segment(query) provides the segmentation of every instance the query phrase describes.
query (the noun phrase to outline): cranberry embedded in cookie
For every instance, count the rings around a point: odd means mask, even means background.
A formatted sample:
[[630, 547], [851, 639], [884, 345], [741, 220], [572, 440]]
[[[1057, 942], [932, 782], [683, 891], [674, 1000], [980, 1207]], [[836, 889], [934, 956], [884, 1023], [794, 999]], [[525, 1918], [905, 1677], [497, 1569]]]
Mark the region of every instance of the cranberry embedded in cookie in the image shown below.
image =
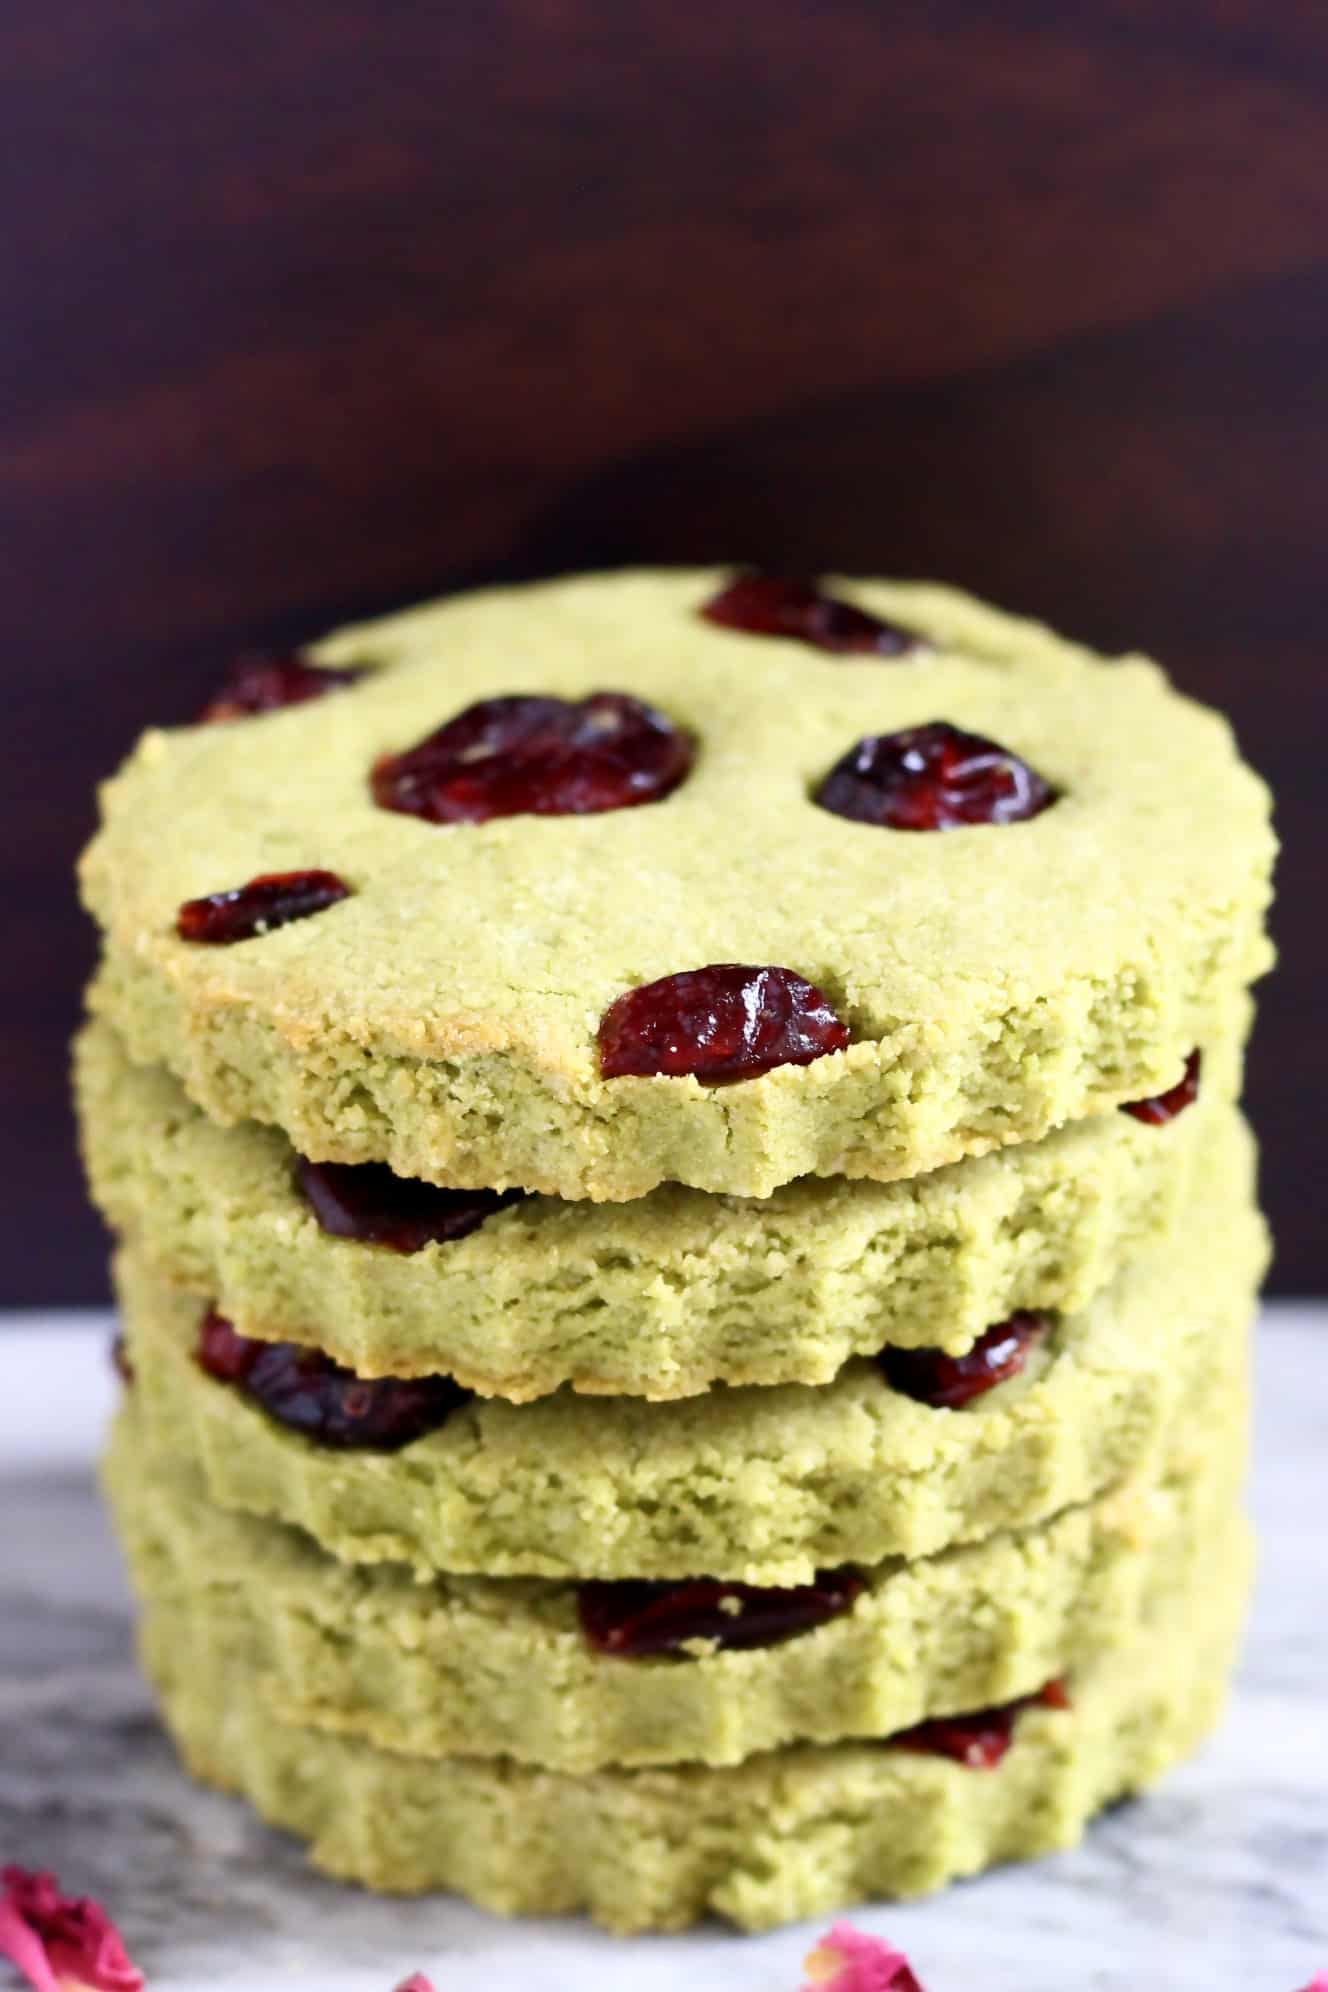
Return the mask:
[[594, 1650], [627, 1659], [678, 1652], [694, 1641], [711, 1642], [724, 1651], [774, 1646], [849, 1612], [863, 1588], [863, 1581], [851, 1568], [818, 1573], [814, 1583], [795, 1587], [763, 1587], [704, 1579], [681, 1582], [619, 1581], [585, 1582], [578, 1589], [578, 1608], [584, 1634]]
[[1022, 1697], [1002, 1706], [970, 1715], [929, 1719], [888, 1739], [889, 1745], [920, 1753], [942, 1755], [973, 1769], [993, 1769], [1001, 1762], [1013, 1742], [1016, 1719], [1025, 1710], [1036, 1705], [1064, 1711], [1072, 1705], [1064, 1682], [1057, 1678], [1032, 1695]]
[[1050, 1316], [1025, 1310], [988, 1329], [965, 1355], [951, 1356], [936, 1348], [886, 1348], [878, 1359], [892, 1389], [928, 1406], [956, 1410], [1022, 1371], [1032, 1351], [1048, 1333]]
[[384, 1246], [404, 1254], [413, 1254], [431, 1243], [454, 1243], [478, 1229], [489, 1217], [522, 1198], [523, 1191], [457, 1190], [398, 1175], [382, 1163], [347, 1164], [314, 1162], [300, 1156], [295, 1170], [297, 1185], [323, 1232], [337, 1237]]
[[1030, 766], [1001, 745], [940, 720], [893, 734], [865, 737], [843, 756], [822, 782], [813, 797], [819, 806], [846, 819], [899, 830], [934, 831], [981, 825], [1012, 824], [1035, 817], [1057, 800], [1056, 791]]
[[784, 1064], [804, 1065], [848, 1046], [851, 1034], [820, 989], [784, 967], [716, 964], [669, 976], [624, 993], [604, 1014], [598, 1033], [601, 1076], [693, 1076], [710, 1084], [753, 1077]]
[[209, 1309], [200, 1325], [196, 1355], [200, 1367], [217, 1381], [231, 1383], [243, 1381], [265, 1344], [260, 1341], [239, 1334], [227, 1318], [214, 1309]]
[[922, 647], [923, 640], [914, 632], [886, 621], [847, 602], [828, 595], [811, 583], [761, 574], [740, 574], [699, 610], [702, 617], [720, 626], [748, 633], [797, 639], [829, 653], [897, 657]]
[[395, 1451], [444, 1424], [453, 1411], [469, 1401], [471, 1394], [446, 1376], [363, 1379], [317, 1350], [288, 1343], [267, 1342], [241, 1335], [225, 1317], [212, 1308], [201, 1322], [196, 1354], [200, 1368], [219, 1382], [240, 1388], [274, 1420], [327, 1447]]
[[1189, 1055], [1181, 1078], [1174, 1087], [1159, 1096], [1124, 1104], [1120, 1110], [1149, 1125], [1164, 1125], [1174, 1120], [1198, 1099], [1202, 1064], [1202, 1054], [1197, 1048]]
[[369, 785], [379, 807], [441, 824], [475, 824], [512, 815], [575, 815], [599, 813], [661, 801], [684, 780], [693, 762], [693, 738], [657, 710], [626, 694], [599, 692], [577, 703], [550, 696], [495, 697], [472, 705], [409, 750], [381, 758], [373, 767]]
[[326, 869], [260, 875], [244, 885], [188, 901], [178, 909], [176, 931], [181, 939], [195, 943], [227, 945], [258, 937], [276, 928], [317, 914], [350, 896], [351, 888], [335, 874]]
[[199, 715], [199, 723], [215, 723], [265, 713], [305, 702], [348, 688], [367, 674], [365, 667], [331, 667], [314, 664], [299, 652], [245, 655], [235, 660], [217, 691]]

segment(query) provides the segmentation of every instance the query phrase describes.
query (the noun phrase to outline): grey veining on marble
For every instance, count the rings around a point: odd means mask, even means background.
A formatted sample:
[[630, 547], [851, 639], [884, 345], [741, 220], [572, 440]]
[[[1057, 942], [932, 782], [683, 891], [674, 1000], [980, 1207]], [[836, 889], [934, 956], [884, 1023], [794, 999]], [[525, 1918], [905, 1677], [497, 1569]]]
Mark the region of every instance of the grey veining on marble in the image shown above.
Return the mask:
[[[796, 1992], [812, 1929], [752, 1941], [713, 1931], [622, 1945], [577, 1922], [507, 1926], [447, 1900], [381, 1902], [311, 1876], [296, 1845], [259, 1827], [240, 1804], [193, 1789], [175, 1768], [131, 1661], [129, 1611], [115, 1553], [87, 1472], [33, 1470], [0, 1481], [0, 1858], [54, 1867], [71, 1886], [103, 1896], [121, 1920], [156, 1992], [317, 1986], [320, 1992], [388, 1992], [412, 1968], [429, 1970], [440, 1992], [589, 1992], [630, 1983], [633, 1991]], [[928, 1992], [1295, 1992], [1328, 1963], [1328, 1636], [1324, 1613], [1328, 1312], [1276, 1315], [1260, 1336], [1261, 1410], [1255, 1506], [1264, 1544], [1255, 1622], [1230, 1721], [1204, 1755], [1156, 1794], [1108, 1814], [1077, 1853], [983, 1878], [928, 1903], [859, 1911], [854, 1919], [907, 1949]], [[6, 1369], [23, 1356], [0, 1343], [0, 1466], [4, 1460]], [[90, 1336], [86, 1362], [102, 1359]]]

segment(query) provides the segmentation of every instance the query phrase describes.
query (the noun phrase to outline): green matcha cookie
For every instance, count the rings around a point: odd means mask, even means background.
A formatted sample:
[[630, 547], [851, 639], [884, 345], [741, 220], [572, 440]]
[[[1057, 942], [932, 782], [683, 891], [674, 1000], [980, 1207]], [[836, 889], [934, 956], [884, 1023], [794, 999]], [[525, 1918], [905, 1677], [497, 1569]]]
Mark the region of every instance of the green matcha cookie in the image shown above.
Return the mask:
[[1234, 1500], [1246, 1454], [1244, 1392], [1235, 1381], [1200, 1433], [1184, 1429], [1169, 1458], [1092, 1503], [1039, 1525], [916, 1562], [878, 1565], [849, 1614], [760, 1649], [717, 1651], [713, 1643], [670, 1657], [624, 1658], [595, 1651], [579, 1624], [575, 1586], [459, 1577], [421, 1585], [391, 1568], [349, 1568], [331, 1561], [297, 1531], [228, 1514], [204, 1501], [196, 1475], [154, 1461], [129, 1404], [121, 1415], [103, 1476], [138, 1591], [154, 1612], [169, 1611], [179, 1637], [206, 1656], [223, 1654], [272, 1711], [293, 1722], [346, 1733], [411, 1756], [502, 1755], [568, 1772], [670, 1762], [728, 1764], [789, 1742], [882, 1736], [928, 1718], [1009, 1702], [1135, 1635], [1144, 1612], [1195, 1581], [1196, 1564]]
[[1080, 1313], [1060, 1320], [1020, 1374], [958, 1410], [938, 1409], [892, 1390], [876, 1362], [856, 1360], [825, 1386], [723, 1389], [668, 1405], [560, 1394], [523, 1406], [475, 1399], [454, 1410], [444, 1425], [393, 1454], [330, 1450], [275, 1422], [233, 1385], [213, 1381], [193, 1360], [203, 1303], [162, 1283], [131, 1250], [121, 1255], [119, 1275], [139, 1410], [154, 1453], [197, 1460], [214, 1501], [298, 1525], [339, 1558], [499, 1576], [674, 1577], [702, 1574], [768, 1584], [805, 1582], [815, 1569], [923, 1554], [1033, 1522], [1102, 1491], [1140, 1462], [1178, 1414], [1192, 1419], [1218, 1372], [1239, 1355], [1266, 1253], [1264, 1228], [1251, 1204], [1252, 1145], [1240, 1121], [1221, 1119], [1203, 1158], [1202, 1185], [1172, 1234]]
[[825, 1383], [852, 1356], [921, 1343], [961, 1353], [991, 1324], [1021, 1309], [1080, 1309], [1137, 1252], [1166, 1233], [1187, 1193], [1196, 1158], [1237, 1087], [1244, 1014], [1230, 1038], [1206, 1049], [1201, 1103], [1162, 1128], [1113, 1112], [905, 1184], [801, 1180], [759, 1202], [668, 1186], [633, 1204], [598, 1206], [537, 1196], [497, 1212], [468, 1236], [406, 1254], [322, 1231], [294, 1177], [295, 1159], [283, 1135], [254, 1123], [221, 1129], [207, 1119], [164, 1069], [133, 1066], [106, 1025], [90, 1025], [78, 1043], [76, 1063], [83, 1145], [94, 1194], [106, 1217], [168, 1278], [209, 1296], [243, 1334], [317, 1345], [363, 1376], [446, 1372], [471, 1389], [519, 1400], [571, 1386], [661, 1399], [694, 1394], [717, 1380], [738, 1384]]
[[[719, 628], [697, 615], [721, 577], [699, 572], [619, 574], [467, 596], [343, 632], [317, 651], [322, 662], [378, 666], [348, 690], [264, 716], [147, 735], [103, 795], [103, 826], [83, 862], [84, 893], [105, 934], [105, 960], [91, 999], [141, 1063], [165, 1062], [215, 1120], [267, 1120], [314, 1159], [385, 1160], [402, 1175], [600, 1200], [637, 1199], [665, 1182], [752, 1197], [804, 1175], [906, 1178], [1171, 1087], [1191, 1049], [1227, 1034], [1234, 994], [1269, 963], [1262, 927], [1273, 849], [1264, 786], [1240, 764], [1224, 721], [1175, 694], [1142, 659], [1109, 661], [943, 588], [843, 583], [847, 595], [931, 639], [903, 658], [831, 657], [805, 644]], [[694, 765], [665, 799], [591, 815], [511, 815], [480, 823], [432, 823], [375, 802], [369, 773], [478, 701], [514, 694], [582, 699], [604, 690], [647, 702], [695, 741]], [[683, 1076], [602, 1077], [597, 1035], [604, 1014], [633, 988], [714, 964], [774, 965], [816, 984], [840, 1020], [815, 1041], [848, 1046], [723, 1086]], [[940, 720], [995, 742], [1027, 762], [1057, 798], [1030, 819], [932, 832], [879, 827], [818, 806], [812, 794], [858, 741]], [[235, 945], [206, 946], [177, 936], [180, 904], [277, 873], [334, 872], [351, 896]]]
[[732, 1767], [603, 1771], [580, 1777], [478, 1758], [419, 1760], [282, 1721], [265, 1708], [256, 1686], [224, 1656], [200, 1649], [171, 1608], [150, 1611], [143, 1628], [143, 1652], [180, 1751], [196, 1776], [247, 1796], [267, 1820], [309, 1839], [317, 1867], [394, 1894], [449, 1888], [496, 1912], [566, 1913], [580, 1909], [619, 1932], [679, 1928], [713, 1911], [748, 1929], [767, 1928], [871, 1897], [919, 1895], [994, 1863], [1070, 1847], [1103, 1804], [1146, 1787], [1192, 1751], [1219, 1715], [1248, 1580], [1248, 1533], [1233, 1520], [1221, 1529], [1200, 1578], [1129, 1645], [1070, 1677], [1070, 1708], [1029, 1707], [1018, 1716], [1004, 1760], [987, 1770], [880, 1742], [793, 1746]]

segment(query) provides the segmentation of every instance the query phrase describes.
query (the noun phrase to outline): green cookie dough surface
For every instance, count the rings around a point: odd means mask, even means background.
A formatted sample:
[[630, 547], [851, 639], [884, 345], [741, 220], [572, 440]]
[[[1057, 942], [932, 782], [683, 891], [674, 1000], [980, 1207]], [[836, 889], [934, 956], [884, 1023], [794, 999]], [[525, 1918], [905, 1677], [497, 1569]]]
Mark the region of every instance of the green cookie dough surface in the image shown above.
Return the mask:
[[1020, 1376], [956, 1412], [928, 1407], [890, 1390], [875, 1362], [856, 1360], [825, 1386], [724, 1389], [666, 1405], [561, 1393], [524, 1406], [474, 1399], [438, 1429], [394, 1454], [328, 1450], [273, 1422], [238, 1390], [207, 1377], [192, 1360], [202, 1303], [163, 1284], [132, 1251], [121, 1254], [119, 1276], [139, 1410], [154, 1453], [197, 1460], [215, 1502], [299, 1525], [339, 1558], [499, 1576], [663, 1577], [707, 1574], [764, 1583], [803, 1582], [815, 1568], [919, 1554], [1033, 1522], [1101, 1492], [1139, 1463], [1179, 1413], [1191, 1417], [1228, 1353], [1244, 1334], [1266, 1253], [1264, 1229], [1251, 1202], [1252, 1146], [1240, 1121], [1219, 1122], [1203, 1159], [1199, 1187], [1172, 1234], [1080, 1313], [1061, 1319]]
[[289, 1721], [346, 1733], [411, 1756], [503, 1756], [577, 1774], [612, 1764], [731, 1763], [793, 1741], [885, 1736], [925, 1718], [1006, 1703], [1133, 1637], [1145, 1612], [1192, 1583], [1237, 1492], [1246, 1453], [1244, 1379], [1234, 1379], [1200, 1434], [1184, 1430], [1167, 1458], [1098, 1500], [1036, 1527], [914, 1562], [877, 1566], [850, 1614], [767, 1649], [630, 1660], [595, 1653], [579, 1628], [575, 1587], [518, 1580], [452, 1579], [422, 1585], [391, 1569], [354, 1569], [332, 1562], [297, 1531], [228, 1514], [206, 1503], [194, 1474], [157, 1465], [143, 1441], [131, 1405], [122, 1413], [103, 1476], [138, 1591], [155, 1613], [169, 1612], [177, 1646], [208, 1659], [222, 1653], [271, 1710]]
[[1023, 1308], [1077, 1310], [1172, 1223], [1189, 1187], [1196, 1159], [1236, 1089], [1246, 1000], [1229, 1037], [1206, 1049], [1201, 1103], [1160, 1129], [1116, 1111], [905, 1184], [801, 1180], [761, 1202], [666, 1186], [632, 1205], [594, 1205], [537, 1197], [498, 1213], [467, 1238], [406, 1255], [322, 1232], [294, 1180], [294, 1156], [282, 1134], [254, 1123], [224, 1129], [207, 1120], [165, 1069], [136, 1067], [104, 1024], [85, 1030], [76, 1057], [83, 1146], [94, 1194], [105, 1215], [167, 1278], [209, 1295], [244, 1334], [316, 1344], [362, 1375], [447, 1373], [480, 1392], [524, 1401], [562, 1386], [664, 1399], [696, 1393], [717, 1380], [738, 1384], [825, 1383], [851, 1356], [924, 1343], [961, 1353], [993, 1322]]
[[[933, 585], [842, 583], [854, 600], [924, 631], [933, 645], [899, 661], [832, 658], [801, 644], [718, 630], [696, 614], [721, 577], [696, 571], [617, 574], [461, 597], [339, 633], [317, 655], [380, 666], [353, 690], [260, 718], [149, 734], [103, 793], [103, 826], [83, 861], [84, 894], [106, 937], [105, 963], [91, 997], [141, 1063], [166, 1062], [214, 1119], [272, 1121], [313, 1158], [387, 1161], [401, 1173], [462, 1185], [518, 1185], [570, 1198], [630, 1200], [668, 1182], [756, 1197], [804, 1174], [906, 1178], [1171, 1086], [1191, 1048], [1221, 1036], [1235, 992], [1269, 963], [1262, 925], [1274, 847], [1265, 788], [1239, 761], [1224, 721], [1172, 692], [1155, 666], [1135, 658], [1108, 662], [1035, 626]], [[641, 696], [692, 730], [699, 745], [692, 776], [664, 803], [598, 815], [441, 827], [375, 807], [366, 780], [375, 757], [410, 745], [478, 698], [536, 692], [578, 697], [605, 688]], [[606, 1008], [631, 986], [714, 962], [780, 964], [825, 990], [853, 1033], [848, 1051], [719, 1088], [681, 1077], [600, 1079], [595, 1031]], [[941, 719], [993, 738], [1028, 759], [1060, 792], [1056, 805], [1028, 823], [922, 835], [851, 823], [812, 804], [809, 791], [859, 737]], [[330, 867], [355, 889], [333, 909], [232, 947], [190, 946], [173, 931], [179, 903], [271, 872]]]
[[794, 1746], [727, 1768], [608, 1770], [581, 1777], [477, 1758], [414, 1759], [282, 1721], [265, 1708], [254, 1681], [224, 1655], [198, 1653], [169, 1608], [148, 1613], [142, 1650], [181, 1754], [196, 1776], [248, 1797], [265, 1819], [308, 1839], [318, 1868], [394, 1894], [449, 1888], [496, 1912], [564, 1913], [582, 1909], [619, 1932], [679, 1928], [714, 1912], [748, 1929], [767, 1928], [872, 1897], [920, 1895], [991, 1864], [1072, 1846], [1101, 1806], [1151, 1784], [1195, 1747], [1219, 1715], [1248, 1582], [1248, 1532], [1234, 1518], [1221, 1529], [1201, 1578], [1130, 1644], [1071, 1677], [1069, 1710], [1034, 1707], [1019, 1716], [1012, 1746], [997, 1769], [980, 1770], [881, 1743]]

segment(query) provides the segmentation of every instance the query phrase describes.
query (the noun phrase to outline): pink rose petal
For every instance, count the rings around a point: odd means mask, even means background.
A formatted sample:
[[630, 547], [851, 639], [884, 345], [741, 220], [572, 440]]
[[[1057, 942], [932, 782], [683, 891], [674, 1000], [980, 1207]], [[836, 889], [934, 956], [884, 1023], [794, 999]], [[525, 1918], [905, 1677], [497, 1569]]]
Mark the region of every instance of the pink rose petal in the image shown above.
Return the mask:
[[1310, 1984], [1303, 1988], [1303, 1992], [1328, 1992], [1328, 1972], [1324, 1972], [1317, 1975]]
[[421, 1973], [414, 1973], [396, 1988], [396, 1992], [434, 1992], [434, 1988], [430, 1980]]
[[808, 1983], [803, 1992], [924, 1992], [904, 1955], [882, 1940], [875, 1939], [842, 1922], [834, 1927], [805, 1961]]
[[38, 1992], [142, 1992], [144, 1976], [128, 1957], [120, 1934], [103, 1909], [91, 1899], [64, 1896], [53, 1875], [12, 1866], [0, 1871], [0, 1956], [7, 1957]]

